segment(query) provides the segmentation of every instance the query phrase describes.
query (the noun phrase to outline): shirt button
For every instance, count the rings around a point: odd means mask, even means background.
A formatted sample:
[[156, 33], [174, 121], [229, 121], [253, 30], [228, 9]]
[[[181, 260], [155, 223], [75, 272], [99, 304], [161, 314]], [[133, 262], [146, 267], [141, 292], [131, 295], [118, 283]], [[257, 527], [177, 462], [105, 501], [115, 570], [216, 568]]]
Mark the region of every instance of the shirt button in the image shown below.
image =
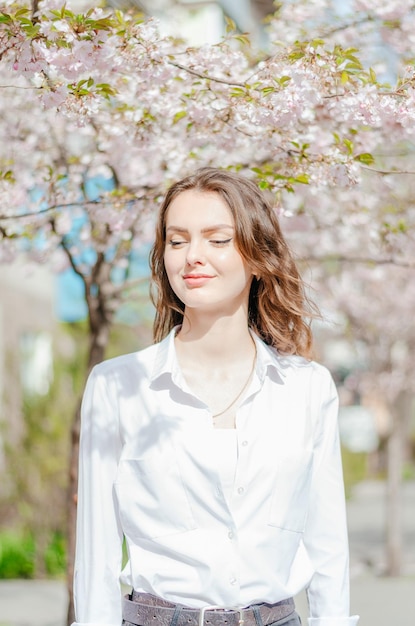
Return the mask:
[[234, 537], [234, 533], [231, 531], [229, 531], [228, 533], [228, 537], [231, 541]]
[[233, 577], [232, 576], [229, 580], [230, 584], [232, 585], [236, 585], [237, 583], [237, 579]]
[[242, 446], [245, 447], [248, 445], [248, 441], [247, 440], [243, 440], [245, 441], [242, 441]]
[[245, 491], [246, 490], [242, 487], [240, 487], [237, 489], [237, 493], [240, 495], [242, 495]]

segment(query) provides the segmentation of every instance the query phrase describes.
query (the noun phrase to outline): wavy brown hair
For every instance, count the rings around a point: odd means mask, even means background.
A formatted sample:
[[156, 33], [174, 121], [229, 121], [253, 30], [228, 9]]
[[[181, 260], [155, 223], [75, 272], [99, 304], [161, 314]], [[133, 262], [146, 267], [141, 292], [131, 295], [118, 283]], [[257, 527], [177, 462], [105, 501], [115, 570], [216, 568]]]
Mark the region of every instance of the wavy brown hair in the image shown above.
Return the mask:
[[152, 275], [151, 298], [156, 310], [153, 331], [155, 341], [162, 340], [175, 325], [181, 324], [184, 313], [184, 305], [171, 288], [165, 269], [164, 258], [166, 239], [166, 215], [171, 202], [181, 193], [188, 190], [217, 193], [228, 206], [232, 214], [235, 227], [235, 244], [239, 252], [258, 277], [253, 279], [249, 297], [248, 324], [267, 344], [276, 348], [282, 353], [311, 357], [312, 339], [310, 320], [318, 315], [317, 309], [306, 297], [304, 285], [291, 252], [282, 233], [275, 211], [265, 195], [254, 182], [236, 173], [206, 166], [172, 185], [167, 191], [159, 213], [155, 241], [150, 254], [150, 262]]

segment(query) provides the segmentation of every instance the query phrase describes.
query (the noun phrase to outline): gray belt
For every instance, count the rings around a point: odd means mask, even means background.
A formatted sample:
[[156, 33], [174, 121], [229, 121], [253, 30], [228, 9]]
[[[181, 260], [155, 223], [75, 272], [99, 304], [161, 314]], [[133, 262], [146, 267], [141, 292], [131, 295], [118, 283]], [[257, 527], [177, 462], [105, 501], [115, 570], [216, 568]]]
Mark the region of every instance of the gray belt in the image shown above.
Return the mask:
[[202, 626], [206, 625], [211, 626], [260, 626], [255, 615], [259, 616], [263, 626], [267, 626], [277, 621], [282, 620], [292, 614], [295, 609], [294, 600], [290, 598], [274, 604], [264, 603], [250, 606], [243, 609], [232, 607], [228, 608], [208, 607], [201, 609], [194, 609], [172, 603], [152, 595], [133, 591], [131, 595], [125, 596], [123, 600], [123, 619], [128, 623], [139, 626]]

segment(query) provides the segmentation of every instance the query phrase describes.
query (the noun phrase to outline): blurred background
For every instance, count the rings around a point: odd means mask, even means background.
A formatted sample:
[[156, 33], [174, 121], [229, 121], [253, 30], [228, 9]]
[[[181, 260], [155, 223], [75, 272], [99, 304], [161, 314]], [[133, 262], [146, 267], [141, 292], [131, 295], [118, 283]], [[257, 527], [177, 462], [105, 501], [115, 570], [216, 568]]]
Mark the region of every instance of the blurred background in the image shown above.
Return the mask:
[[[66, 592], [65, 588], [68, 485], [72, 421], [83, 389], [90, 337], [82, 282], [70, 267], [58, 273], [50, 263], [36, 264], [21, 260], [0, 265], [0, 529], [0, 626], [63, 626], [66, 613]], [[350, 533], [353, 610], [367, 617], [362, 626], [396, 623], [386, 607], [392, 603], [406, 607], [397, 624], [409, 626], [415, 623], [415, 417], [413, 389], [404, 381], [393, 399], [393, 408], [370, 383], [365, 387], [355, 382], [385, 370], [383, 360], [387, 360], [391, 378], [403, 360], [412, 373], [414, 362], [413, 341], [398, 330], [414, 324], [414, 311], [410, 309], [388, 338], [389, 327], [386, 323], [382, 341], [369, 333], [373, 332], [345, 318], [343, 312], [322, 301], [326, 321], [314, 325], [318, 359], [329, 367], [337, 383], [341, 400], [340, 423]], [[266, 48], [267, 40], [264, 18], [275, 10], [275, 3], [265, 0], [179, 1], [145, 0], [134, 2], [106, 2], [110, 6], [125, 10], [131, 7], [158, 18], [162, 32], [186, 39], [192, 47], [221, 41], [226, 29], [226, 18], [231, 18], [241, 33], [248, 32], [257, 46]], [[148, 296], [148, 246], [143, 246], [134, 261], [137, 286], [130, 298], [118, 310], [111, 328], [107, 357], [139, 349], [151, 343], [152, 308]], [[31, 617], [18, 618], [16, 608], [22, 596], [33, 601]], [[381, 293], [363, 289], [359, 296], [363, 308], [365, 297], [382, 305]], [[413, 270], [402, 279], [402, 293], [414, 284]], [[93, 5], [80, 0], [71, 5], [81, 11]], [[299, 598], [300, 606], [304, 612], [304, 600]], [[25, 581], [32, 581], [31, 592]]]

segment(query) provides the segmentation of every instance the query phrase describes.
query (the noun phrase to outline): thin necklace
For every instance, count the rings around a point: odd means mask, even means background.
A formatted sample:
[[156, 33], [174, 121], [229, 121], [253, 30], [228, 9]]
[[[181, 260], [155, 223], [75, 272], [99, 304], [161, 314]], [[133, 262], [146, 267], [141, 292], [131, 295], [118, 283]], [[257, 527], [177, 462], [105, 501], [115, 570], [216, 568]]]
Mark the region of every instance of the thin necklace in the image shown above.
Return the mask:
[[215, 414], [212, 414], [212, 418], [214, 419], [222, 415], [228, 411], [239, 399], [242, 395], [248, 386], [253, 374], [255, 368], [257, 353], [257, 349], [254, 341], [254, 345], [255, 351], [251, 369], [248, 377], [242, 388], [237, 395], [228, 406], [221, 411]]

